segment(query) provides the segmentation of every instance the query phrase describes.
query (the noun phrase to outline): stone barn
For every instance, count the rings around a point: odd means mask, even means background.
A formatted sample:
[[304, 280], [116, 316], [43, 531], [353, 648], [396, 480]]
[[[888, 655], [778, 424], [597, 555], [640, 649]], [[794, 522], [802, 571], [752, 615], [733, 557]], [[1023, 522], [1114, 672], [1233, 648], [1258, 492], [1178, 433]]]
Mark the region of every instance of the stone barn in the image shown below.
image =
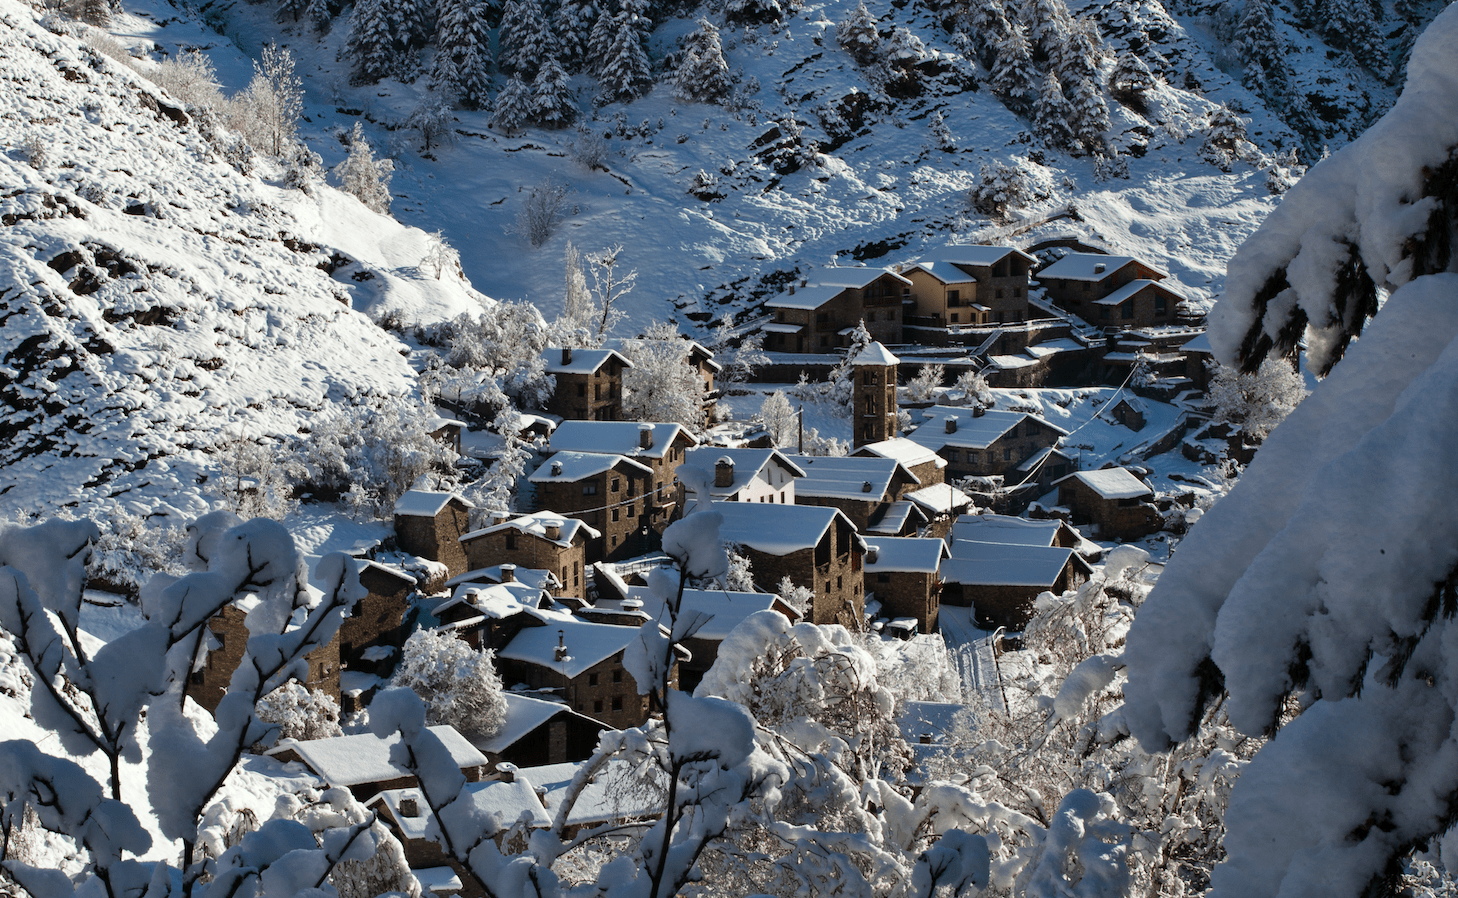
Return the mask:
[[402, 551], [445, 564], [451, 577], [461, 574], [468, 569], [465, 553], [460, 542], [461, 537], [469, 531], [469, 513], [475, 506], [455, 493], [409, 490], [397, 500], [394, 510], [395, 529], [397, 545]]

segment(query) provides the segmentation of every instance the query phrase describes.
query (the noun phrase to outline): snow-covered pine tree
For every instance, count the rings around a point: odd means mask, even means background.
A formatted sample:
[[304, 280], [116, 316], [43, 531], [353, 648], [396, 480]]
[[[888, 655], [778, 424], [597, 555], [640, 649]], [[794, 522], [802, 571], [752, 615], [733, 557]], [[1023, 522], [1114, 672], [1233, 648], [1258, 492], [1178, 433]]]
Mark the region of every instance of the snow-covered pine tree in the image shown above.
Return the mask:
[[1330, 0], [1325, 6], [1326, 15], [1321, 24], [1323, 33], [1329, 42], [1337, 46], [1349, 49], [1358, 61], [1384, 79], [1390, 75], [1389, 64], [1381, 37], [1381, 30], [1374, 15], [1373, 8], [1366, 0]]
[[1068, 150], [1074, 146], [1076, 138], [1070, 125], [1072, 110], [1054, 73], [1050, 71], [1044, 76], [1034, 107], [1034, 120], [1039, 135], [1046, 144], [1057, 149]]
[[351, 16], [349, 33], [346, 42], [345, 55], [353, 61], [352, 80], [356, 83], [373, 83], [395, 72], [404, 43], [388, 0], [358, 0]]
[[308, 0], [304, 16], [305, 20], [310, 24], [317, 33], [322, 34], [327, 33], [332, 25], [335, 13], [331, 0]]
[[438, 0], [439, 4], [436, 44], [437, 50], [433, 65], [432, 79], [443, 90], [450, 90], [465, 109], [479, 109], [489, 100], [491, 83], [489, 73], [491, 61], [489, 26], [487, 19], [488, 8], [485, 0]]
[[1066, 48], [1071, 38], [1070, 32], [1073, 26], [1073, 20], [1064, 0], [1027, 0], [1023, 7], [1024, 23], [1027, 27], [1029, 41], [1043, 57], [1058, 65], [1068, 54]]
[[593, 23], [588, 39], [588, 55], [583, 68], [596, 74], [601, 72], [611, 50], [617, 30], [618, 19], [604, 6]]
[[562, 0], [552, 17], [552, 27], [557, 39], [558, 58], [569, 71], [578, 71], [585, 67], [589, 52], [589, 39], [593, 25], [599, 16], [599, 10], [594, 0]]
[[520, 75], [524, 81], [532, 80], [545, 58], [555, 54], [555, 41], [548, 26], [539, 0], [508, 0], [504, 9], [498, 36], [498, 64], [503, 70]]
[[705, 18], [699, 18], [697, 30], [689, 36], [685, 43], [683, 62], [675, 74], [674, 91], [676, 96], [686, 102], [717, 103], [727, 98], [733, 90], [733, 82], [723, 53], [719, 30]]
[[879, 38], [876, 21], [862, 0], [837, 26], [836, 33], [839, 44], [861, 64], [868, 64], [876, 60]]
[[1272, 15], [1270, 0], [1246, 0], [1238, 23], [1235, 48], [1240, 61], [1248, 67], [1258, 65], [1268, 77], [1272, 74], [1285, 68], [1281, 44]]
[[538, 125], [549, 128], [560, 128], [570, 125], [577, 113], [570, 88], [569, 78], [561, 63], [553, 56], [547, 56], [543, 61], [532, 86], [531, 107], [531, 118]]
[[1211, 896], [1321, 895], [1336, 898], [1401, 893], [1396, 880], [1411, 855], [1427, 846], [1451, 858], [1453, 808], [1458, 795], [1454, 718], [1458, 713], [1458, 520], [1452, 423], [1458, 416], [1458, 285], [1451, 234], [1458, 218], [1452, 185], [1458, 168], [1458, 125], [1451, 79], [1458, 66], [1458, 7], [1442, 11], [1414, 47], [1407, 84], [1392, 110], [1353, 142], [1310, 170], [1235, 254], [1209, 329], [1217, 358], [1251, 370], [1269, 358], [1292, 357], [1304, 344], [1307, 362], [1324, 380], [1267, 439], [1235, 487], [1192, 527], [1127, 634], [1124, 721], [1149, 751], [1189, 737], [1206, 710], [1219, 702], [1247, 735], [1278, 731], [1240, 774], [1226, 813], [1226, 859], [1213, 871]]
[[507, 84], [495, 99], [489, 126], [507, 133], [519, 130], [531, 119], [531, 90], [518, 74], [513, 74]]
[[1247, 138], [1246, 122], [1226, 106], [1222, 105], [1212, 111], [1201, 152], [1204, 157], [1224, 171], [1228, 171], [1236, 160], [1253, 157], [1257, 151]]
[[632, 14], [621, 18], [599, 75], [600, 92], [599, 97], [604, 103], [619, 102], [628, 102], [646, 93], [653, 83], [650, 64], [643, 45], [639, 19]]
[[999, 97], [1015, 104], [1022, 104], [1035, 88], [1034, 71], [1030, 45], [1023, 24], [1009, 21], [1007, 30], [1000, 38], [994, 50], [995, 60], [992, 70], [991, 87]]
[[1109, 86], [1112, 94], [1118, 101], [1139, 111], [1144, 111], [1144, 95], [1154, 87], [1154, 77], [1142, 58], [1131, 51], [1126, 51], [1118, 59], [1109, 79]]
[[1107, 106], [1096, 81], [1087, 77], [1081, 77], [1072, 84], [1072, 90], [1068, 99], [1072, 112], [1071, 124], [1077, 141], [1086, 153], [1102, 154], [1106, 147], [1106, 133], [1109, 129], [1110, 123]]
[[342, 189], [356, 197], [369, 208], [379, 213], [388, 213], [390, 204], [389, 183], [394, 164], [389, 158], [375, 160], [372, 147], [363, 132], [362, 123], [356, 122], [352, 133], [350, 154], [334, 171]]
[[962, 8], [968, 31], [979, 54], [979, 60], [986, 69], [992, 70], [997, 54], [997, 48], [1005, 37], [1011, 24], [1005, 8], [1001, 0], [987, 0], [987, 2], [968, 4]]
[[1103, 45], [1095, 21], [1085, 17], [1070, 19], [1066, 34], [1066, 39], [1059, 49], [1059, 54], [1055, 61], [1057, 73], [1063, 83], [1074, 84], [1082, 77], [1097, 83], [1101, 59], [1103, 55]]

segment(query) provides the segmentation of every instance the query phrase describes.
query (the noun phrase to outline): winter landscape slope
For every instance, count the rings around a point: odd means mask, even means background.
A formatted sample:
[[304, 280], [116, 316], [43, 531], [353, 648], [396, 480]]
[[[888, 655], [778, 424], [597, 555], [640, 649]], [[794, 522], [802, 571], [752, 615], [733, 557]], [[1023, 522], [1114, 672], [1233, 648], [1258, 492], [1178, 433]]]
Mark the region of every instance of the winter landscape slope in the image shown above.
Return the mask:
[[0, 502], [11, 515], [53, 511], [83, 501], [93, 513], [115, 504], [142, 515], [168, 506], [193, 514], [206, 507], [198, 483], [217, 465], [208, 450], [231, 438], [295, 433], [325, 403], [346, 403], [366, 394], [408, 393], [415, 381], [397, 340], [350, 307], [396, 293], [445, 317], [475, 304], [473, 290], [451, 273], [436, 281], [417, 269], [427, 236], [365, 209], [353, 198], [321, 186], [306, 194], [238, 173], [198, 126], [139, 75], [76, 40], [44, 29], [29, 6], [1, 0], [0, 137], [7, 150], [0, 158], [0, 403]]

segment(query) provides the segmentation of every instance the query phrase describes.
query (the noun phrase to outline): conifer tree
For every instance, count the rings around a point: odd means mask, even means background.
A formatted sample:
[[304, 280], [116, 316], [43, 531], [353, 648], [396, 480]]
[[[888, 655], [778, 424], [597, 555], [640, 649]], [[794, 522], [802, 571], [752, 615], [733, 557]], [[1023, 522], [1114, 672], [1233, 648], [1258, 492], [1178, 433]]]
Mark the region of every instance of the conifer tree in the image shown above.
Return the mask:
[[970, 4], [967, 13], [968, 24], [980, 57], [979, 61], [989, 70], [993, 69], [997, 55], [997, 49], [1005, 39], [1011, 24], [1004, 6], [1000, 0], [987, 0], [987, 2]]
[[994, 92], [1006, 100], [1021, 101], [1034, 89], [1034, 74], [1030, 46], [1023, 24], [1009, 21], [1007, 30], [995, 50], [996, 58], [992, 73], [991, 85]]
[[352, 134], [350, 155], [334, 170], [343, 190], [353, 195], [369, 208], [379, 213], [388, 213], [390, 204], [389, 183], [394, 163], [388, 159], [375, 160], [371, 145], [364, 135], [361, 122], [356, 122]]
[[1097, 81], [1099, 61], [1103, 53], [1102, 44], [1095, 22], [1086, 18], [1070, 19], [1065, 39], [1058, 49], [1059, 54], [1056, 60], [1056, 70], [1061, 81], [1072, 85], [1081, 79]]
[[1109, 80], [1110, 89], [1114, 97], [1124, 104], [1143, 109], [1143, 97], [1154, 85], [1154, 76], [1142, 59], [1134, 53], [1126, 51], [1118, 60]]
[[879, 37], [875, 20], [862, 0], [857, 6], [837, 27], [837, 39], [841, 46], [855, 58], [858, 63], [869, 64], [875, 60]]
[[589, 37], [599, 12], [594, 0], [564, 0], [559, 5], [552, 19], [553, 30], [557, 39], [558, 57], [569, 71], [581, 70], [589, 56]]
[[1268, 75], [1282, 67], [1282, 53], [1271, 13], [1270, 0], [1246, 0], [1237, 28], [1236, 51], [1239, 57], [1247, 66], [1257, 65]]
[[390, 0], [358, 0], [352, 13], [350, 30], [345, 49], [354, 62], [353, 81], [357, 83], [373, 83], [393, 72], [405, 42], [400, 39], [389, 5]]
[[706, 19], [700, 17], [698, 29], [687, 39], [682, 63], [675, 75], [675, 96], [688, 102], [717, 103], [728, 97], [732, 91], [733, 85], [728, 66], [723, 54], [719, 30]]
[[1073, 83], [1068, 100], [1072, 111], [1071, 122], [1076, 140], [1088, 153], [1101, 153], [1106, 145], [1105, 134], [1111, 126], [1107, 106], [1096, 82], [1089, 77], [1082, 77]]
[[304, 18], [313, 28], [317, 32], [321, 34], [329, 32], [335, 12], [331, 5], [330, 0], [308, 0], [304, 14]]
[[543, 61], [532, 87], [532, 120], [543, 127], [558, 128], [568, 126], [576, 116], [576, 108], [572, 100], [568, 76], [559, 60], [549, 56]]
[[610, 53], [617, 30], [617, 17], [604, 7], [595, 20], [588, 38], [588, 57], [584, 67], [595, 74], [601, 72]]
[[507, 84], [495, 99], [490, 126], [508, 133], [521, 129], [530, 118], [532, 111], [530, 89], [519, 75], [513, 74]]
[[1072, 110], [1055, 75], [1051, 71], [1045, 74], [1038, 97], [1034, 105], [1034, 114], [1035, 124], [1039, 134], [1048, 145], [1055, 148], [1067, 150], [1074, 146], [1075, 136], [1070, 125]]
[[1028, 0], [1023, 9], [1030, 43], [1045, 57], [1057, 64], [1065, 55], [1065, 47], [1069, 40], [1073, 21], [1064, 0]]
[[643, 44], [636, 15], [629, 14], [622, 17], [599, 76], [601, 98], [607, 102], [621, 101], [628, 102], [644, 94], [652, 84], [651, 68]]
[[440, 93], [450, 93], [466, 109], [479, 109], [485, 104], [489, 96], [491, 82], [488, 72], [491, 61], [488, 26], [486, 16], [487, 8], [483, 0], [439, 0], [439, 18], [436, 36], [437, 50], [431, 77]]
[[508, 0], [503, 13], [498, 37], [499, 43], [498, 64], [503, 70], [519, 74], [525, 79], [531, 79], [547, 54], [555, 49], [539, 0]]

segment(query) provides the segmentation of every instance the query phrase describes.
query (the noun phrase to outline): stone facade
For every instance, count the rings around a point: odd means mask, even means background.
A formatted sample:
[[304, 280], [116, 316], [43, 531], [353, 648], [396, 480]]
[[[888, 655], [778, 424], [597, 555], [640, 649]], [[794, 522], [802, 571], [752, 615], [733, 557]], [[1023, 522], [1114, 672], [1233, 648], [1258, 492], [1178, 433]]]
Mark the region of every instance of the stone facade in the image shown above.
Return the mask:
[[[191, 674], [186, 693], [200, 706], [211, 712], [216, 711], [244, 654], [249, 636], [245, 622], [246, 612], [229, 603], [207, 623], [214, 648], [209, 649], [204, 666]], [[332, 641], [307, 654], [308, 674], [304, 686], [312, 691], [320, 691], [332, 698], [336, 704], [340, 702], [340, 639], [337, 633]]]
[[361, 583], [368, 591], [368, 595], [356, 602], [341, 624], [338, 640], [340, 660], [345, 667], [388, 676], [398, 656], [386, 662], [367, 662], [362, 657], [366, 650], [376, 647], [400, 647], [406, 638], [404, 622], [409, 594], [416, 588], [413, 578], [372, 563], [364, 563], [359, 574]]
[[622, 664], [623, 652], [619, 651], [571, 679], [552, 668], [529, 662], [510, 659], [499, 659], [504, 680], [508, 685], [522, 683], [533, 689], [554, 690], [573, 711], [617, 729], [638, 727], [647, 721], [649, 710], [648, 696], [638, 694], [635, 680]]
[[890, 618], [905, 617], [915, 618], [918, 623], [918, 633], [935, 633], [939, 625], [939, 608], [942, 583], [937, 572], [893, 571], [883, 571], [867, 575], [866, 587], [881, 603], [883, 616]]
[[874, 343], [862, 354], [872, 357], [866, 360], [857, 359], [853, 368], [853, 393], [852, 438], [854, 447], [886, 440], [897, 436], [897, 359], [878, 343]]
[[954, 247], [948, 247], [949, 260], [937, 260], [928, 264], [907, 266], [901, 273], [911, 281], [910, 298], [915, 302], [909, 319], [922, 326], [937, 327], [998, 324], [1020, 322], [1032, 317], [1028, 301], [1029, 273], [1035, 260], [1016, 249], [1009, 248], [993, 261], [997, 253], [986, 254], [986, 258], [957, 260]]
[[[656, 547], [658, 534], [667, 526], [666, 515], [655, 515], [652, 498], [653, 474], [638, 465], [623, 459], [611, 468], [579, 480], [568, 481], [533, 477], [539, 507], [575, 517], [602, 534], [589, 548], [587, 562], [600, 560], [617, 561], [647, 553]], [[550, 460], [542, 468], [551, 471]]]
[[840, 624], [855, 631], [862, 628], [864, 617], [863, 547], [849, 522], [837, 517], [835, 524], [828, 529], [816, 547], [776, 556], [741, 544], [741, 552], [751, 561], [751, 570], [757, 582], [772, 585], [777, 584], [787, 575], [793, 584], [811, 589], [815, 595], [807, 619], [816, 624]]
[[[768, 336], [764, 349], [781, 352], [828, 353], [849, 346], [849, 338], [840, 333], [863, 323], [875, 341], [896, 343], [902, 340], [902, 308], [907, 283], [901, 276], [888, 271], [875, 275], [874, 271], [828, 269], [824, 273], [828, 283], [789, 288], [785, 294], [765, 304], [774, 314], [773, 326], [766, 328]], [[853, 286], [828, 281], [843, 280], [849, 277], [865, 285]]]
[[[628, 362], [616, 352], [551, 348], [547, 352], [557, 354], [560, 364], [556, 359], [548, 360], [547, 371], [556, 377], [556, 387], [545, 408], [546, 412], [568, 420], [618, 421], [622, 419], [622, 396], [623, 372]], [[575, 357], [578, 353], [602, 356], [601, 361], [590, 370], [585, 370]]]
[[490, 532], [477, 532], [461, 542], [467, 561], [467, 569], [471, 570], [509, 563], [521, 568], [548, 570], [556, 574], [562, 583], [561, 596], [585, 599], [585, 570], [587, 563], [587, 537], [581, 529], [568, 546], [554, 540], [512, 527], [504, 527]]
[[457, 576], [469, 570], [466, 555], [461, 546], [460, 537], [469, 532], [469, 513], [471, 506], [459, 497], [452, 496], [433, 517], [409, 514], [395, 514], [395, 529], [397, 546], [404, 552], [444, 563], [449, 571], [449, 576]]
[[1060, 433], [1032, 416], [1027, 416], [983, 449], [944, 447], [937, 452], [948, 462], [944, 474], [948, 482], [969, 476], [999, 476], [1005, 474], [1038, 451], [1056, 444]]
[[1100, 539], [1135, 540], [1159, 531], [1164, 524], [1156, 507], [1142, 498], [1105, 498], [1076, 477], [1069, 477], [1058, 483], [1058, 504], [1069, 509], [1073, 523], [1090, 523], [1097, 525]]

